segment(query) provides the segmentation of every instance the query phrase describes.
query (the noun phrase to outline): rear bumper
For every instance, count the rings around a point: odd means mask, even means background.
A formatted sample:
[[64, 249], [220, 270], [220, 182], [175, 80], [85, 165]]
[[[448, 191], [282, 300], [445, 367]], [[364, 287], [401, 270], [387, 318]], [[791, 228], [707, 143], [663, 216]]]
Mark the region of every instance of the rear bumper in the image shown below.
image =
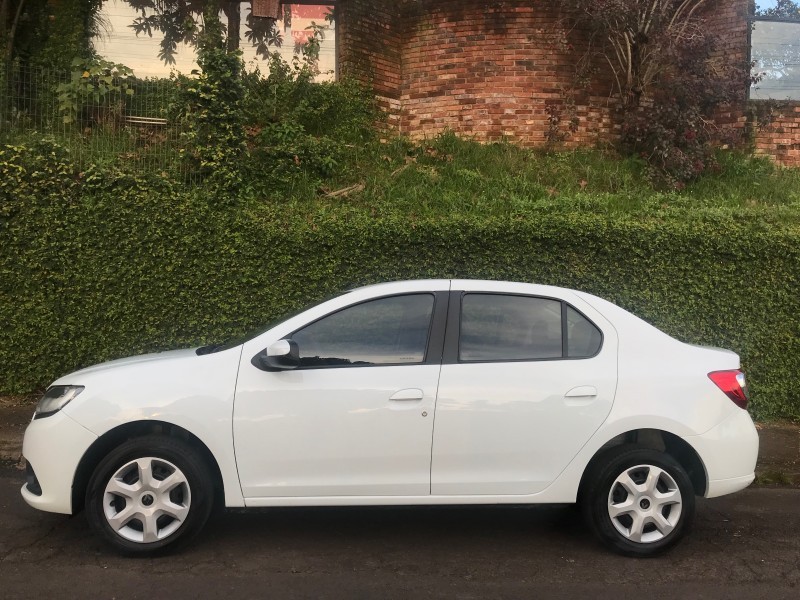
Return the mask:
[[26, 430], [23, 445], [23, 455], [32, 467], [38, 488], [29, 480], [21, 491], [24, 500], [33, 507], [44, 511], [68, 514], [72, 514], [72, 485], [78, 465], [85, 452], [98, 437], [62, 412], [44, 418], [33, 420]]
[[712, 498], [737, 492], [747, 487], [755, 480], [755, 474], [751, 474], [742, 477], [720, 480], [713, 480], [709, 481], [706, 496], [708, 498]]
[[745, 410], [738, 410], [724, 421], [704, 434], [687, 438], [687, 440], [697, 451], [706, 469], [707, 485], [705, 497], [712, 498], [736, 492], [745, 488], [752, 483], [755, 477], [754, 472], [758, 456], [759, 442], [758, 434], [750, 415]]

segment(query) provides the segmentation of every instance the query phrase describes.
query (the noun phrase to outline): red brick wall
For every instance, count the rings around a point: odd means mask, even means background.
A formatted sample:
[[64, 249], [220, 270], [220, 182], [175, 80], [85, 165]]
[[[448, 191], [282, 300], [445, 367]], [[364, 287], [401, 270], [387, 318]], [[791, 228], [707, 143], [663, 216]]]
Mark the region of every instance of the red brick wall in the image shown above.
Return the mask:
[[[752, 126], [752, 142], [755, 147], [756, 153], [770, 156], [780, 164], [787, 166], [800, 167], [800, 102], [782, 103], [774, 112], [774, 117], [771, 123], [763, 128]], [[715, 3], [706, 16], [709, 26], [721, 34], [723, 43], [720, 49], [720, 58], [729, 61], [738, 61], [744, 63], [749, 62], [749, 25], [748, 18], [752, 9], [751, 0], [728, 0]], [[720, 113], [717, 118], [719, 124], [736, 124], [745, 129], [748, 119], [745, 103], [747, 91], [743, 89], [742, 104]]]
[[703, 16], [708, 24], [709, 29], [719, 32], [720, 36], [719, 55], [727, 60], [748, 61], [749, 53], [747, 45], [749, 41], [749, 28], [748, 19], [751, 13], [751, 0], [717, 0], [709, 3], [708, 8]]
[[401, 71], [401, 33], [398, 28], [400, 23], [397, 10], [399, 2], [390, 2], [386, 0], [340, 0], [336, 6], [336, 18], [338, 53], [338, 71], [341, 77], [352, 77], [371, 85], [377, 95], [379, 104], [389, 114], [389, 126], [399, 129], [400, 91], [402, 86]]
[[[717, 53], [717, 60], [739, 65], [746, 69], [749, 62], [749, 18], [752, 8], [751, 0], [719, 0], [711, 2], [704, 17], [710, 30], [719, 32], [719, 45]], [[745, 85], [742, 85], [740, 105], [725, 107], [717, 114], [716, 120], [719, 125], [726, 126], [732, 125], [741, 128], [744, 133], [747, 122], [744, 110], [748, 92]]]
[[[485, 141], [505, 138], [524, 145], [539, 145], [561, 136], [569, 146], [590, 145], [613, 140], [619, 129], [613, 123], [613, 105], [610, 100], [611, 82], [595, 76], [587, 92], [574, 83], [577, 63], [586, 54], [588, 35], [568, 28], [560, 0], [338, 0], [339, 72], [344, 76], [353, 76], [373, 85], [393, 129], [416, 139], [431, 137], [447, 129]], [[709, 26], [723, 35], [718, 59], [746, 63], [748, 56], [750, 0], [716, 0], [705, 15]], [[786, 109], [770, 128], [753, 131], [757, 151], [770, 154], [784, 164], [799, 166], [800, 103]], [[719, 124], [746, 128], [747, 122], [744, 89], [741, 104], [719, 112]], [[604, 64], [599, 61], [595, 73], [608, 72]]]
[[771, 156], [780, 164], [793, 167], [800, 167], [800, 102], [793, 102], [786, 105], [776, 111], [771, 124], [755, 131], [755, 147], [757, 153]]
[[[781, 165], [793, 167], [800, 167], [800, 102], [780, 102], [774, 109], [771, 123], [763, 127], [753, 127], [753, 140], [756, 153], [771, 156]], [[747, 4], [750, 0], [733, 0], [738, 3]], [[760, 101], [752, 101], [754, 110]]]
[[[337, 6], [337, 34], [339, 41], [339, 71], [342, 76], [353, 76], [374, 86], [379, 101], [389, 111], [391, 127], [415, 139], [433, 136], [447, 129], [485, 141], [505, 138], [527, 145], [542, 144], [552, 134], [565, 136], [569, 145], [592, 144], [611, 138], [613, 129], [609, 99], [610, 83], [599, 84], [590, 94], [574, 84], [577, 60], [585, 53], [586, 44], [579, 32], [567, 33], [567, 25], [557, 0], [339, 0]], [[571, 131], [574, 120], [577, 131]]]
[[507, 139], [527, 145], [538, 145], [547, 141], [548, 131], [566, 134], [573, 119], [577, 119], [577, 131], [567, 137], [572, 144], [592, 144], [609, 135], [611, 126], [607, 87], [595, 98], [583, 92], [574, 106], [565, 99], [575, 87], [576, 66], [585, 48], [578, 36], [567, 34], [567, 23], [559, 3], [548, 0], [507, 0], [499, 3], [480, 0], [433, 0], [422, 3], [416, 15], [406, 16], [404, 44], [402, 49], [401, 132], [413, 138], [432, 136], [446, 129], [485, 140]]

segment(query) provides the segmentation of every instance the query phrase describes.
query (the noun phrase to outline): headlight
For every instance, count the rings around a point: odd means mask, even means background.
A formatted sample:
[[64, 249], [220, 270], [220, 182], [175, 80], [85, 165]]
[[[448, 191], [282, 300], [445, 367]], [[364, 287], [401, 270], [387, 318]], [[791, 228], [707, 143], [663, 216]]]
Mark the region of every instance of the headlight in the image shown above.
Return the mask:
[[85, 386], [52, 386], [46, 392], [38, 404], [35, 411], [34, 419], [46, 417], [51, 415], [59, 411], [84, 390]]

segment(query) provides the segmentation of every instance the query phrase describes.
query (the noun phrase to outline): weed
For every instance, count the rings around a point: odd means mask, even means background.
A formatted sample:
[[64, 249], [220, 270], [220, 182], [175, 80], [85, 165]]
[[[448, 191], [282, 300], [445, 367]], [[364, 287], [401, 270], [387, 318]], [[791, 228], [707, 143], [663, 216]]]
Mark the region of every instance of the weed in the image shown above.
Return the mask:
[[791, 477], [783, 471], [773, 470], [765, 470], [767, 471], [757, 473], [755, 482], [760, 485], [776, 485], [787, 486], [792, 485], [793, 481]]

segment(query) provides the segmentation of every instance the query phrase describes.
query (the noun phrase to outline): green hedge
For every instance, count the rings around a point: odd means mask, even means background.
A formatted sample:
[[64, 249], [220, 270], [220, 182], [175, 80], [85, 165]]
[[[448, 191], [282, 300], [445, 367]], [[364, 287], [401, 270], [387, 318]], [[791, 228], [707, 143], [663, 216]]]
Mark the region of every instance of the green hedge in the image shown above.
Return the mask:
[[614, 301], [684, 341], [728, 347], [741, 354], [751, 381], [754, 411], [759, 418], [800, 418], [800, 394], [794, 378], [800, 370], [799, 317], [800, 227], [796, 209], [707, 210], [663, 209], [648, 215], [610, 215], [591, 212], [591, 207], [552, 206], [505, 217], [447, 216], [417, 220], [386, 210], [374, 217], [370, 211], [340, 204], [305, 210], [250, 201], [222, 210], [200, 192], [160, 182], [142, 182], [119, 173], [89, 171], [76, 176], [56, 147], [41, 144], [31, 148], [0, 147], [0, 392], [25, 392], [42, 387], [61, 374], [100, 361], [141, 352], [221, 340], [242, 333], [300, 305], [354, 285], [404, 278], [466, 277], [528, 281], [582, 289]]

